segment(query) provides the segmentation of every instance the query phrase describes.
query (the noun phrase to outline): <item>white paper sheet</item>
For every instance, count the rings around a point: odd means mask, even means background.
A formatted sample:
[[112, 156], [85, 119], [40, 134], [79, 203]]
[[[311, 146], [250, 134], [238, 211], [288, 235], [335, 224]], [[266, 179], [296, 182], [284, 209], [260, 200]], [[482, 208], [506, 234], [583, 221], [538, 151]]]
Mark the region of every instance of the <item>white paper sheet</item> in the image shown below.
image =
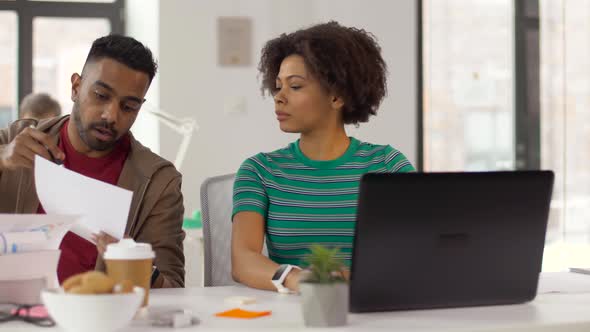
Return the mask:
[[132, 198], [132, 192], [73, 172], [36, 155], [35, 162], [35, 180], [37, 193], [44, 210], [49, 214], [80, 215], [80, 222], [73, 227], [71, 231], [91, 242], [91, 234], [103, 231], [118, 239], [123, 238]]
[[42, 250], [54, 250], [58, 249], [63, 238], [68, 231], [77, 223], [80, 218], [77, 216], [51, 215], [32, 214], [0, 214], [0, 233], [19, 232], [25, 232], [42, 230], [46, 232], [48, 237], [48, 238], [45, 244], [39, 248]]
[[539, 283], [537, 292], [538, 294], [559, 293], [590, 293], [590, 276], [582, 274], [567, 272], [545, 272], [540, 275]]

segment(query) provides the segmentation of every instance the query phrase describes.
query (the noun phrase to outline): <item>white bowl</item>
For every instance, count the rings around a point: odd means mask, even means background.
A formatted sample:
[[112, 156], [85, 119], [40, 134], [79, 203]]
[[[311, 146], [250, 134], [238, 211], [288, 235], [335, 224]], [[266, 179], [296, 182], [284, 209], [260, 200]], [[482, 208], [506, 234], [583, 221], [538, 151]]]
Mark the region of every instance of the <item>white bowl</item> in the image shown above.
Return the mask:
[[41, 298], [49, 314], [60, 327], [67, 331], [85, 331], [92, 332], [96, 331], [109, 332], [118, 330], [128, 325], [140, 307], [144, 294], [144, 289], [140, 287], [134, 287], [134, 292], [126, 294], [101, 294], [93, 295], [64, 293], [62, 289], [43, 290], [41, 293]]

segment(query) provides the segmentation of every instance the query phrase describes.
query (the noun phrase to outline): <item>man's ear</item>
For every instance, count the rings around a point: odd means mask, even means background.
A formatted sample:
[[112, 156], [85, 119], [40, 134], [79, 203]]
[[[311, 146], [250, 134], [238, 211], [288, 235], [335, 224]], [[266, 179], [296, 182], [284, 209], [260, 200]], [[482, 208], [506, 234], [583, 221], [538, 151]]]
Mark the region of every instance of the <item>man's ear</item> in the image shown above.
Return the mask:
[[77, 101], [81, 84], [81, 76], [77, 73], [75, 73], [71, 75], [71, 82], [72, 86], [71, 87], [71, 99], [73, 102]]

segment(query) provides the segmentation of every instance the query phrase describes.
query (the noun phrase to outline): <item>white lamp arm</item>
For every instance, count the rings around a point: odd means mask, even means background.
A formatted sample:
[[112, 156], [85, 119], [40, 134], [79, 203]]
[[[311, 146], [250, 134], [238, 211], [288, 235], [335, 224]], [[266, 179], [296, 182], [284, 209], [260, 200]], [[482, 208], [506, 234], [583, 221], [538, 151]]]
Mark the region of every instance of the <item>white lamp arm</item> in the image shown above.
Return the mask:
[[175, 167], [179, 170], [185, 158], [188, 148], [191, 139], [194, 131], [198, 130], [198, 126], [196, 120], [192, 118], [178, 118], [161, 110], [148, 110], [147, 112], [156, 117], [161, 122], [170, 128], [183, 136], [182, 140], [176, 155], [174, 163]]

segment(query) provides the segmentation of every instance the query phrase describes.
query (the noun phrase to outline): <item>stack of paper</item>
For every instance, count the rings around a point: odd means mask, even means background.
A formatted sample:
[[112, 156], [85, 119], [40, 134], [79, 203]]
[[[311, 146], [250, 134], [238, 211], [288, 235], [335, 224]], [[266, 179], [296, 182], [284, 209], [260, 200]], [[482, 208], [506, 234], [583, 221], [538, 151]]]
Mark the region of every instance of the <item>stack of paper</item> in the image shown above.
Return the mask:
[[[78, 216], [46, 215], [14, 215], [0, 214], [0, 240], [4, 248], [17, 248], [13, 250], [3, 250], [0, 254], [0, 303], [39, 303], [39, 290], [45, 287], [57, 287], [56, 270], [60, 252], [58, 248], [64, 236], [78, 220]], [[34, 251], [29, 251], [27, 247], [18, 246], [22, 243], [33, 244]], [[5, 234], [19, 234], [18, 240], [14, 237], [1, 236]], [[39, 241], [39, 234], [43, 234], [43, 241]]]

